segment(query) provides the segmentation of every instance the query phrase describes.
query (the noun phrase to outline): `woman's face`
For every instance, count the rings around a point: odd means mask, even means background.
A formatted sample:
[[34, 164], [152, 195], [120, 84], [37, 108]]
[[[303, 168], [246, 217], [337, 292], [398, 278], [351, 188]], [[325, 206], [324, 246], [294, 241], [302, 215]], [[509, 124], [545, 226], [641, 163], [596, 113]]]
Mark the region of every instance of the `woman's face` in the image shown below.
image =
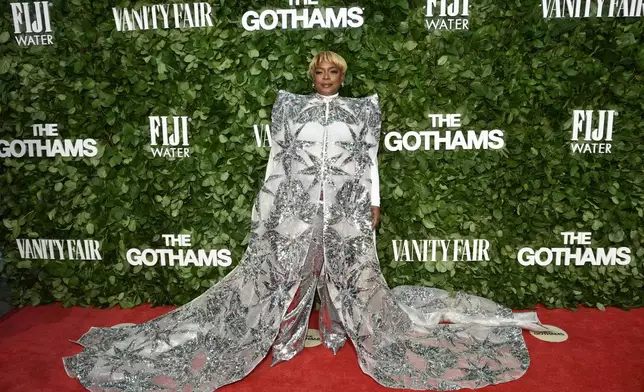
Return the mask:
[[339, 67], [332, 63], [323, 60], [313, 71], [315, 89], [319, 94], [326, 95], [332, 95], [336, 93], [344, 80], [344, 76]]

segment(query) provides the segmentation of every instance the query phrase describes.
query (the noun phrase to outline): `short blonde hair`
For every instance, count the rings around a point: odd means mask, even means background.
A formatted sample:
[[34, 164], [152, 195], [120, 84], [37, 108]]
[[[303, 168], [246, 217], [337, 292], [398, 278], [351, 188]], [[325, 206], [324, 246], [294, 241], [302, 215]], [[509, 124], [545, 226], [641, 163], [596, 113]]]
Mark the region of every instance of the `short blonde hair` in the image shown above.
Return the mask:
[[309, 74], [313, 79], [315, 70], [321, 62], [329, 62], [333, 64], [339, 68], [342, 74], [345, 74], [347, 69], [347, 64], [345, 60], [341, 56], [334, 52], [330, 51], [323, 51], [316, 54], [309, 64]]

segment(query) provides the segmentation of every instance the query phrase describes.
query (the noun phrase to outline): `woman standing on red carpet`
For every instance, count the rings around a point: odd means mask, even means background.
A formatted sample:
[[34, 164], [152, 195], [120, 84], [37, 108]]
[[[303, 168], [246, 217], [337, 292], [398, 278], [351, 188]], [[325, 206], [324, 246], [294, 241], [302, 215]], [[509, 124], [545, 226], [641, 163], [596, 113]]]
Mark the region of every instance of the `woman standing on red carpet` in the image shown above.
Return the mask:
[[[272, 114], [272, 145], [264, 183], [253, 205], [250, 242], [238, 266], [219, 282], [191, 302], [149, 322], [124, 328], [92, 328], [77, 341], [86, 350], [63, 360], [66, 372], [92, 391], [144, 391], [168, 388], [178, 391], [209, 392], [247, 376], [272, 348], [272, 365], [291, 359], [302, 350], [315, 291], [321, 296], [320, 324], [322, 343], [336, 354], [349, 338], [356, 349], [360, 368], [383, 386], [421, 390], [449, 390], [475, 388], [516, 379], [525, 373], [530, 361], [520, 328], [541, 329], [535, 312], [513, 314], [511, 310], [486, 299], [462, 293], [453, 297], [443, 290], [420, 286], [398, 286], [390, 290], [382, 274], [376, 250], [375, 227], [380, 219], [377, 158], [381, 127], [381, 114], [377, 94], [361, 98], [342, 97], [338, 93], [348, 69], [345, 60], [333, 52], [319, 52], [309, 66], [315, 92], [303, 95], [279, 90]], [[455, 324], [439, 324], [442, 320]]]

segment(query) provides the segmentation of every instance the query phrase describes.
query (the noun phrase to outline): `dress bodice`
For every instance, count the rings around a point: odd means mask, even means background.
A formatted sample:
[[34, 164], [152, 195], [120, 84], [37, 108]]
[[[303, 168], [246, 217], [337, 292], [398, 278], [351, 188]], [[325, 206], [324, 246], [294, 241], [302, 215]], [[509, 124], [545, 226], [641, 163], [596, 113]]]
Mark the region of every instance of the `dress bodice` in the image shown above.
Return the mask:
[[[338, 191], [343, 184], [352, 179], [369, 188], [369, 201], [372, 205], [379, 206], [379, 179], [377, 163], [377, 155], [380, 127], [380, 114], [376, 95], [363, 98], [341, 97], [338, 93], [327, 96], [317, 93], [305, 95], [295, 94], [280, 90], [273, 112], [273, 124], [271, 128], [273, 145], [265, 180], [272, 174], [280, 173], [280, 162], [285, 174], [294, 176], [305, 185], [309, 192], [319, 185], [319, 191], [311, 199], [318, 201], [332, 189]], [[374, 121], [373, 116], [377, 116], [378, 120]]]

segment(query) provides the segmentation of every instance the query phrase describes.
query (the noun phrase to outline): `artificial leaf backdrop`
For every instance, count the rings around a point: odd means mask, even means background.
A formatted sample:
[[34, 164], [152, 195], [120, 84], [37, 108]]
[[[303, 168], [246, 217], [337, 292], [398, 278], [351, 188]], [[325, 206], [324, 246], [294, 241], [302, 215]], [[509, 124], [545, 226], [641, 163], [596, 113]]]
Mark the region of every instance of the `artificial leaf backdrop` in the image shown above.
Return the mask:
[[[349, 68], [342, 96], [362, 96], [378, 92], [383, 114], [383, 133], [428, 130], [428, 113], [461, 113], [466, 129], [503, 129], [506, 147], [501, 150], [480, 150], [391, 152], [380, 146], [379, 159], [383, 221], [376, 235], [382, 270], [390, 286], [416, 284], [470, 292], [519, 309], [539, 302], [551, 307], [619, 305], [625, 307], [644, 305], [643, 247], [644, 231], [644, 104], [644, 51], [642, 18], [543, 19], [539, 2], [470, 0], [469, 31], [426, 31], [424, 1], [320, 1], [319, 6], [364, 6], [365, 25], [358, 29], [244, 31], [240, 21], [245, 10], [288, 8], [288, 1], [213, 1], [213, 28], [117, 32], [110, 7], [139, 7], [138, 1], [58, 0], [50, 8], [55, 45], [19, 48], [14, 42], [10, 8], [2, 7], [0, 25], [0, 139], [29, 139], [34, 123], [57, 123], [62, 138], [97, 138], [100, 152], [94, 158], [3, 158], [0, 176], [0, 241], [5, 246], [0, 272], [11, 280], [15, 303], [22, 305], [61, 301], [64, 305], [133, 306], [143, 302], [183, 304], [208, 288], [234, 268], [131, 267], [125, 259], [126, 248], [160, 248], [160, 233], [192, 233], [192, 248], [231, 248], [235, 265], [244, 252], [250, 229], [250, 209], [263, 180], [268, 150], [256, 147], [253, 124], [267, 124], [278, 88], [304, 94], [313, 91], [306, 73], [309, 60], [320, 50], [334, 50], [347, 60]], [[590, 267], [522, 267], [515, 258], [519, 247], [560, 247], [562, 231], [593, 231], [593, 247], [630, 247], [632, 260], [628, 266]], [[492, 241], [491, 262], [395, 263], [391, 240], [429, 238], [484, 238]], [[612, 154], [570, 154], [572, 109], [618, 109]], [[95, 239], [101, 241], [103, 261], [21, 260], [15, 238]], [[149, 115], [189, 115], [192, 119], [190, 130], [191, 157], [179, 160], [154, 159], [149, 151]]]

